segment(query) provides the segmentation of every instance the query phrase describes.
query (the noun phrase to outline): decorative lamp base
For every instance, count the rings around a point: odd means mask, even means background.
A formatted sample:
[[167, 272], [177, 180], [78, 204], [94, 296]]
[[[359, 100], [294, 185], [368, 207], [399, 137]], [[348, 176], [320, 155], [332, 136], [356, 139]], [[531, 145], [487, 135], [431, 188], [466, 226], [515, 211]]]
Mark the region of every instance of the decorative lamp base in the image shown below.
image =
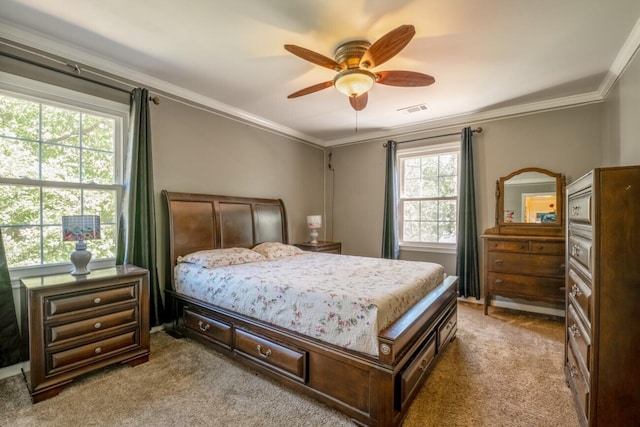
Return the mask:
[[316, 244], [318, 243], [317, 240], [319, 234], [318, 233], [316, 229], [311, 229], [310, 236], [311, 237], [311, 241], [310, 243]]
[[76, 244], [76, 249], [70, 254], [70, 259], [74, 267], [70, 274], [76, 276], [82, 275], [86, 275], [91, 272], [86, 268], [91, 259], [92, 255], [90, 251], [86, 250], [86, 243], [83, 241], [78, 241]]

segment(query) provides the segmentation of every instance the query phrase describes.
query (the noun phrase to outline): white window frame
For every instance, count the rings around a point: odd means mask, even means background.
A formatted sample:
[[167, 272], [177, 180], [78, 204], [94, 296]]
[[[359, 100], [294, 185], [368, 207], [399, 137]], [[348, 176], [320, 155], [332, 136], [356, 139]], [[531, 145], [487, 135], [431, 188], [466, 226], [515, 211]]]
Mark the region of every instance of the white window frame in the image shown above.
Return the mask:
[[[398, 220], [399, 245], [401, 249], [415, 251], [433, 252], [455, 254], [457, 243], [423, 242], [407, 242], [403, 241], [403, 201], [406, 199], [402, 197], [404, 182], [404, 171], [402, 167], [402, 160], [407, 158], [457, 152], [458, 164], [457, 170], [458, 178], [458, 187], [456, 201], [456, 217], [458, 211], [459, 199], [460, 165], [460, 151], [461, 149], [459, 141], [449, 141], [447, 142], [437, 143], [418, 147], [406, 148], [405, 149], [399, 148], [397, 152], [397, 174], [399, 190], [397, 210]], [[456, 218], [456, 236], [457, 234], [458, 226]]]
[[[114, 117], [116, 124], [116, 141], [114, 149], [115, 161], [114, 175], [116, 182], [114, 186], [117, 192], [116, 218], [119, 218], [122, 210], [121, 201], [124, 171], [124, 158], [126, 139], [125, 133], [128, 128], [129, 112], [129, 106], [124, 104], [38, 81], [3, 72], [0, 72], [0, 93], [10, 96], [67, 108], [80, 109], [90, 113], [95, 112]], [[15, 287], [15, 281], [22, 277], [70, 272], [71, 262], [24, 267], [14, 267], [9, 269], [11, 279]], [[0, 183], [43, 186], [40, 180], [18, 179], [0, 178]], [[115, 265], [115, 257], [97, 260], [92, 260], [88, 267], [92, 268], [101, 268]], [[82, 184], [85, 189], [104, 189], [105, 185]], [[65, 183], [56, 183], [55, 187], [64, 187]]]

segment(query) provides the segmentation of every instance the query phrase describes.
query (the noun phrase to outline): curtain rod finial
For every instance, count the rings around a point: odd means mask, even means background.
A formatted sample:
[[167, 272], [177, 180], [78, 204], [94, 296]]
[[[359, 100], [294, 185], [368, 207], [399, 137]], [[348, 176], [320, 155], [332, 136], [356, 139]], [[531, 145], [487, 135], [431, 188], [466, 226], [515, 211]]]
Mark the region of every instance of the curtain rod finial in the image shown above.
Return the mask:
[[476, 127], [478, 128], [474, 129], [474, 132], [478, 133], [482, 133], [483, 129], [482, 127]]
[[161, 98], [158, 96], [150, 96], [149, 99], [151, 101], [156, 105], [159, 105], [161, 102]]

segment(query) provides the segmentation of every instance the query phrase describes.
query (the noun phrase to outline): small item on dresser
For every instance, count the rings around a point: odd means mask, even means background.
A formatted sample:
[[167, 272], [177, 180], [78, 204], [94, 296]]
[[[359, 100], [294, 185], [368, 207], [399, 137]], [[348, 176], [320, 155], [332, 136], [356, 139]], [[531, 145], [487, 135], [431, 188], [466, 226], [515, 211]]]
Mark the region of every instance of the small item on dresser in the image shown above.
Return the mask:
[[91, 252], [87, 250], [86, 240], [100, 239], [100, 219], [99, 215], [73, 215], [69, 216], [62, 216], [62, 239], [64, 242], [71, 241], [76, 241], [75, 250], [69, 255], [74, 268], [70, 273], [75, 276], [90, 274], [90, 270], [86, 268], [92, 257]]

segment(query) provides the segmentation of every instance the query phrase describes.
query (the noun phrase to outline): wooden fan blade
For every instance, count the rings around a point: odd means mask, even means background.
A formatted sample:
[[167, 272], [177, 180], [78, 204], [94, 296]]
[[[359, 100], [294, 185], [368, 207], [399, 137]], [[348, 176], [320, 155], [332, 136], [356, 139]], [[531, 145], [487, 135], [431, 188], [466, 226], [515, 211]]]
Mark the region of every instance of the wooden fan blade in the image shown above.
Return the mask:
[[307, 49], [295, 45], [285, 44], [284, 48], [291, 53], [303, 59], [318, 65], [331, 69], [335, 71], [339, 71], [343, 68], [334, 60], [325, 56]]
[[333, 86], [333, 81], [326, 81], [328, 82], [324, 82], [317, 84], [311, 86], [300, 90], [289, 95], [288, 96], [287, 98], [294, 98], [313, 93], [326, 88]]
[[435, 81], [434, 77], [426, 74], [410, 71], [382, 71], [375, 73], [377, 77], [376, 83], [378, 83], [393, 86], [413, 87], [422, 86], [427, 86], [433, 84]]
[[363, 56], [360, 62], [361, 66], [366, 69], [380, 65], [399, 53], [411, 40], [415, 34], [415, 29], [413, 25], [403, 25], [391, 31], [379, 39], [372, 45], [368, 49]]
[[349, 99], [350, 103], [354, 110], [359, 111], [363, 110], [366, 106], [368, 101], [368, 93], [366, 92], [356, 97], [349, 97]]

